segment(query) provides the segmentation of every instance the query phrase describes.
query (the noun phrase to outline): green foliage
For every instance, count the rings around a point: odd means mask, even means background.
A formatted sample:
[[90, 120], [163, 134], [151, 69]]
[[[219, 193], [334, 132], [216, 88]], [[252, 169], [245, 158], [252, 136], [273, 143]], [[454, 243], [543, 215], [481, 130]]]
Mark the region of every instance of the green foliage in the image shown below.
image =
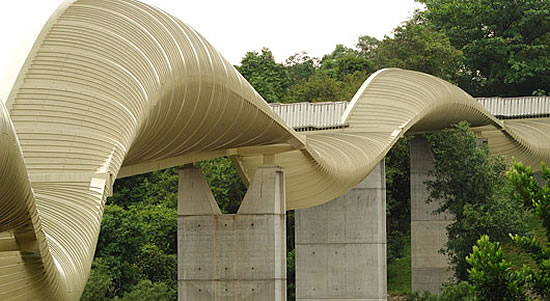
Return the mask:
[[[167, 207], [162, 204], [155, 205], [140, 203], [126, 209], [114, 204], [106, 205], [91, 276], [87, 284], [84, 294], [90, 300], [107, 300], [131, 291], [143, 280], [149, 280], [164, 284], [175, 289], [177, 285], [176, 280], [177, 263], [176, 248], [176, 237], [177, 227], [175, 210]], [[98, 299], [99, 295], [107, 297]]]
[[541, 165], [542, 174], [542, 178], [547, 181], [545, 185], [541, 187], [539, 183], [534, 178], [532, 169], [520, 163], [516, 163], [513, 167], [507, 174], [508, 179], [512, 183], [519, 198], [524, 201], [524, 206], [533, 207], [537, 216], [541, 218], [543, 222], [543, 225], [547, 231], [547, 240], [550, 241], [550, 184], [547, 182], [550, 181], [550, 170], [543, 161]]
[[148, 240], [161, 251], [167, 254], [173, 254], [177, 253], [177, 249], [175, 237], [177, 233], [177, 215], [175, 210], [164, 205], [156, 205], [138, 204], [131, 207], [129, 213], [133, 221], [137, 223], [142, 224]]
[[[401, 241], [402, 247], [402, 256], [397, 258], [396, 258], [387, 264], [387, 288], [388, 294], [397, 295], [407, 294], [411, 292], [411, 249], [410, 235], [404, 236], [403, 234], [403, 240]], [[389, 253], [389, 249], [390, 243], [389, 239], [393, 236], [388, 236], [388, 255]]]
[[371, 59], [364, 53], [358, 50], [346, 47], [338, 44], [331, 54], [326, 55], [320, 60], [311, 58], [306, 55], [299, 56], [295, 55], [290, 57], [287, 61], [287, 65], [291, 74], [295, 74], [296, 78], [293, 85], [289, 89], [286, 101], [291, 102], [348, 101], [349, 101], [361, 85], [374, 70], [374, 65]]
[[523, 281], [520, 274], [511, 271], [512, 264], [504, 259], [504, 255], [498, 242], [490, 242], [488, 235], [482, 235], [473, 248], [473, 252], [465, 259], [472, 267], [468, 272], [470, 281], [473, 285], [476, 295], [482, 300], [492, 301], [517, 300], [528, 300], [522, 289]]
[[287, 253], [287, 299], [288, 301], [292, 301], [296, 300], [296, 281], [295, 260], [295, 250], [293, 250]]
[[442, 291], [438, 297], [438, 301], [449, 301], [462, 300], [467, 301], [476, 300], [475, 298], [474, 287], [469, 283], [465, 281], [461, 281], [456, 284], [453, 284], [444, 286]]
[[465, 281], [460, 281], [459, 283], [450, 285], [444, 286], [440, 294], [439, 295], [426, 292], [421, 293], [417, 292], [411, 294], [407, 296], [407, 301], [457, 301], [461, 300], [466, 301], [478, 300], [474, 293], [474, 289], [472, 285]]
[[288, 88], [290, 85], [290, 79], [288, 71], [283, 64], [276, 63], [272, 53], [268, 48], [263, 48], [260, 53], [254, 51], [248, 52], [242, 60], [241, 65], [236, 67], [238, 70], [267, 102], [283, 102]]
[[147, 279], [157, 283], [165, 283], [171, 287], [177, 287], [177, 254], [163, 252], [156, 244], [148, 243], [143, 246], [139, 255], [138, 261], [141, 272], [145, 275], [147, 275]]
[[124, 258], [130, 261], [135, 261], [137, 255], [134, 250], [141, 248], [146, 235], [145, 230], [145, 225], [134, 221], [132, 213], [117, 205], [106, 205], [104, 212], [104, 217], [96, 251], [97, 256], [101, 257], [114, 256]]
[[531, 95], [534, 96], [550, 96], [550, 93], [549, 93], [542, 89], [535, 89], [537, 90], [533, 91]]
[[550, 296], [550, 192], [550, 169], [542, 162], [542, 176], [546, 183], [542, 187], [534, 178], [532, 169], [516, 162], [507, 174], [509, 180], [515, 188], [517, 193], [516, 196], [522, 201], [524, 205], [531, 207], [534, 211], [537, 217], [541, 219], [544, 227], [546, 236], [545, 239], [539, 241], [536, 237], [531, 237], [515, 235], [511, 235], [512, 239], [516, 245], [520, 247], [525, 253], [529, 254], [535, 263], [534, 267], [528, 266], [524, 266], [521, 272], [521, 276], [526, 282], [526, 286], [531, 293], [537, 295], [546, 301]]
[[376, 60], [378, 68], [394, 67], [419, 71], [433, 75], [452, 82], [456, 81], [460, 69], [463, 64], [464, 58], [462, 52], [454, 48], [445, 34], [434, 30], [428, 26], [418, 17], [417, 17], [394, 29], [394, 38], [387, 37], [378, 45]]
[[427, 9], [423, 14], [430, 26], [435, 30], [448, 36], [452, 45], [464, 53], [465, 61], [461, 86], [470, 93], [477, 96], [492, 96], [496, 95], [507, 96], [530, 95], [532, 91], [550, 86], [550, 18], [550, 2], [546, 0], [466, 0], [459, 1], [440, 0], [416, 0], [425, 4]]
[[[463, 282], [446, 287], [441, 295], [412, 295], [410, 300], [481, 300], [485, 301], [516, 300], [547, 300], [550, 296], [550, 246], [546, 236], [544, 241], [540, 242], [533, 236], [510, 235], [512, 240], [519, 248], [532, 257], [534, 262], [520, 266], [507, 259], [501, 247], [499, 242], [491, 242], [488, 235], [482, 235], [477, 241], [470, 255], [466, 257], [467, 263], [471, 266], [468, 270], [468, 277], [469, 283]], [[547, 182], [543, 187], [534, 179], [532, 169], [516, 162], [513, 167], [507, 172], [507, 178], [514, 188], [514, 195], [521, 203], [534, 209], [537, 216], [543, 221], [548, 218], [550, 209], [550, 192], [549, 188], [550, 170], [542, 163], [543, 177]], [[448, 292], [459, 292], [456, 296], [444, 295]], [[458, 295], [462, 295], [467, 293], [469, 298], [462, 298]], [[546, 235], [549, 231], [549, 225], [545, 225]], [[510, 257], [517, 261], [521, 257]], [[460, 288], [462, 284], [464, 288]]]
[[241, 63], [237, 68], [259, 93], [269, 102], [302, 102], [341, 101], [350, 100], [361, 85], [374, 70], [374, 63], [373, 58], [376, 39], [364, 36], [359, 39], [358, 46], [359, 50], [346, 47], [342, 45], [337, 45], [333, 52], [326, 55], [321, 59], [311, 57], [305, 52], [297, 53], [289, 57], [284, 65], [276, 63], [269, 49], [263, 48], [261, 54], [253, 51], [246, 54]]
[[423, 292], [414, 292], [408, 295], [407, 296], [406, 300], [409, 301], [438, 301], [438, 296], [427, 291]]
[[295, 85], [303, 81], [305, 81], [316, 72], [319, 67], [319, 59], [309, 56], [306, 51], [305, 52], [297, 53], [291, 56], [286, 60], [285, 65], [287, 67], [292, 85]]
[[199, 166], [204, 174], [222, 213], [236, 213], [246, 192], [246, 187], [239, 176], [237, 170], [233, 167], [230, 159], [226, 157], [221, 157], [210, 160], [199, 162]]
[[404, 256], [405, 241], [410, 240], [410, 161], [408, 141], [406, 137], [399, 140], [388, 153], [385, 158], [386, 188], [386, 202], [387, 260], [388, 264], [401, 257]]
[[435, 212], [449, 214], [455, 218], [447, 227], [448, 240], [443, 251], [450, 256], [450, 263], [454, 266], [456, 279], [467, 280], [467, 263], [465, 259], [471, 247], [482, 234], [487, 234], [501, 241], [508, 239], [508, 233], [517, 233], [525, 230], [525, 220], [529, 216], [519, 204], [510, 200], [510, 189], [503, 174], [506, 168], [502, 158], [491, 155], [486, 144], [478, 145], [476, 137], [464, 121], [452, 128], [427, 136], [428, 140], [431, 144], [435, 160], [432, 180], [425, 182], [430, 193], [428, 202], [439, 202], [439, 207]]
[[328, 72], [318, 70], [306, 80], [300, 82], [290, 88], [288, 96], [288, 102], [313, 102], [336, 101], [349, 101], [351, 98], [366, 78], [366, 76], [359, 72], [342, 76], [342, 81], [330, 76]]
[[[550, 224], [544, 224], [550, 217], [550, 170], [542, 162], [542, 176], [546, 183], [543, 187], [535, 180], [532, 169], [520, 163], [516, 163], [507, 173], [507, 178], [514, 189], [514, 195], [518, 202], [533, 209], [537, 217], [541, 219], [545, 230], [541, 241], [534, 236], [509, 235], [513, 241], [522, 251], [531, 256], [532, 262], [520, 266], [507, 258], [502, 249], [499, 242], [491, 242], [488, 235], [481, 235], [474, 246], [472, 253], [465, 258], [470, 267], [468, 271], [468, 282], [463, 281], [456, 284], [447, 286], [440, 295], [424, 294], [412, 294], [408, 300], [481, 300], [485, 301], [516, 300], [548, 300], [550, 296], [550, 243], [548, 243], [548, 234], [550, 230]], [[514, 256], [512, 260], [523, 260], [518, 256]]]
[[410, 232], [403, 233], [396, 230], [391, 232], [387, 233], [387, 239], [386, 256], [387, 264], [393, 263], [396, 260], [405, 256], [406, 246], [407, 241], [410, 240]]
[[330, 77], [335, 78], [339, 80], [343, 80], [344, 76], [353, 74], [359, 72], [363, 74], [372, 73], [374, 69], [373, 63], [364, 55], [360, 51], [343, 46], [345, 45], [338, 44], [331, 54], [325, 55], [320, 62], [321, 66], [321, 70], [325, 71]]
[[174, 168], [170, 168], [163, 170], [156, 171], [143, 175], [139, 175], [127, 178], [117, 179], [114, 184], [114, 189], [113, 196], [108, 199], [107, 204], [114, 204], [127, 209], [130, 205], [139, 203], [144, 204], [162, 204], [170, 208], [176, 208], [177, 200], [177, 193], [178, 177]]
[[103, 262], [103, 258], [95, 258], [92, 268], [86, 287], [80, 301], [86, 301], [107, 300], [114, 296], [114, 286], [113, 279], [105, 264]]
[[148, 280], [141, 280], [134, 288], [132, 291], [126, 294], [121, 298], [117, 298], [114, 300], [127, 301], [149, 301], [154, 300], [158, 301], [171, 300], [176, 300], [177, 296], [177, 291], [162, 282], [158, 283], [153, 283]]
[[374, 61], [375, 58], [377, 54], [376, 52], [378, 48], [380, 45], [380, 41], [374, 37], [369, 36], [367, 35], [363, 35], [365, 36], [360, 36], [356, 45], [356, 46], [359, 50], [363, 56], [364, 56], [370, 60]]

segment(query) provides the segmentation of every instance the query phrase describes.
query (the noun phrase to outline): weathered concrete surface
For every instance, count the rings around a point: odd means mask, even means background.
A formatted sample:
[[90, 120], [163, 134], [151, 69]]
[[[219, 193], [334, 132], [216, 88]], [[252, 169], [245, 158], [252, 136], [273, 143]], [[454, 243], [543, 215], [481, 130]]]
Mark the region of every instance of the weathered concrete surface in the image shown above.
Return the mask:
[[543, 178], [542, 171], [540, 171], [535, 173], [534, 172], [534, 176], [535, 180], [540, 184], [538, 185], [544, 186], [546, 184], [546, 180]]
[[410, 141], [410, 155], [411, 209], [411, 255], [412, 291], [428, 291], [436, 293], [440, 291], [441, 284], [447, 281], [452, 275], [452, 271], [449, 266], [447, 256], [443, 255], [438, 252], [444, 245], [447, 240], [446, 231], [445, 227], [450, 223], [451, 217], [446, 214], [431, 214], [440, 205], [436, 203], [425, 204], [429, 195], [424, 182], [430, 179], [429, 171], [433, 169], [433, 156], [430, 148], [424, 137], [416, 137]]
[[261, 301], [286, 301], [286, 227], [284, 174], [282, 169], [273, 166], [267, 167], [259, 167], [237, 214], [222, 215], [204, 177], [198, 168], [188, 166], [180, 171], [178, 199], [178, 288], [179, 300], [194, 301], [248, 300]]
[[376, 300], [386, 300], [387, 295], [386, 276], [386, 228], [385, 185], [384, 162], [382, 161], [370, 175], [348, 193], [343, 196], [323, 205], [308, 209], [296, 210], [296, 278], [297, 300], [303, 301], [324, 300], [353, 300], [357, 301]]

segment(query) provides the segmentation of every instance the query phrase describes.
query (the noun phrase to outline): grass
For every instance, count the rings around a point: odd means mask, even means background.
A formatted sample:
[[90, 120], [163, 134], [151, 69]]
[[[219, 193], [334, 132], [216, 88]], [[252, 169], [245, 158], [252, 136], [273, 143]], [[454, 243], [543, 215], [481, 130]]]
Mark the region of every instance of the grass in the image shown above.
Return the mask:
[[403, 252], [404, 256], [395, 260], [395, 261], [387, 266], [387, 284], [388, 294], [393, 295], [400, 295], [407, 294], [411, 293], [411, 244], [409, 239], [406, 244]]

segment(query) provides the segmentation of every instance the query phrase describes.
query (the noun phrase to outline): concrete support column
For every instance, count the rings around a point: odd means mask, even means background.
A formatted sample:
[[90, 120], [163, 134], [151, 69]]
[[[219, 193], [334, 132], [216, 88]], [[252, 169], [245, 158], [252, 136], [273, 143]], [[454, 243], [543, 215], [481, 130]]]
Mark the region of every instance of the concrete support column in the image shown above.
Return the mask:
[[284, 172], [280, 167], [266, 166], [258, 168], [237, 214], [222, 214], [200, 170], [192, 166], [187, 166], [179, 171], [178, 214], [178, 299], [188, 301], [254, 300], [261, 301], [286, 301], [286, 217]]
[[378, 300], [387, 300], [386, 273], [386, 228], [385, 183], [384, 162], [382, 161], [362, 182], [345, 195], [320, 206], [296, 211], [296, 292], [297, 300], [305, 301], [322, 300], [332, 301], [341, 300], [357, 301]]
[[544, 186], [546, 182], [547, 181], [543, 178], [542, 171], [537, 171], [539, 172], [535, 172], [533, 176], [534, 176], [535, 180], [540, 184], [538, 185]]
[[434, 159], [429, 145], [425, 138], [418, 136], [410, 141], [410, 167], [411, 199], [411, 245], [412, 291], [429, 291], [435, 293], [440, 291], [441, 284], [447, 281], [452, 275], [452, 271], [449, 266], [447, 256], [443, 255], [438, 252], [443, 247], [447, 240], [446, 227], [452, 219], [446, 214], [435, 215], [431, 213], [440, 205], [434, 202], [430, 204], [425, 204], [429, 194], [424, 183], [425, 181], [430, 179], [429, 171], [433, 169], [433, 163]]

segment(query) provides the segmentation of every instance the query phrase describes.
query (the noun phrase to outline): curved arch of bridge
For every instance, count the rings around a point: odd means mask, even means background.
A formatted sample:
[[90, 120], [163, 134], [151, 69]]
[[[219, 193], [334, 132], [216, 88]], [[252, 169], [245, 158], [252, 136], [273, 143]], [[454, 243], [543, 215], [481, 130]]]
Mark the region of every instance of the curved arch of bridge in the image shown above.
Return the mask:
[[116, 178], [220, 156], [233, 156], [245, 181], [253, 176], [256, 169], [265, 159], [285, 168], [288, 209], [304, 208], [321, 204], [345, 193], [365, 177], [404, 134], [436, 130], [466, 119], [490, 142], [494, 151], [536, 166], [540, 160], [550, 161], [550, 123], [548, 119], [503, 122], [495, 118], [465, 92], [450, 83], [426, 74], [398, 69], [387, 69], [376, 72], [364, 83], [352, 100], [342, 119], [346, 127], [338, 130], [297, 133], [281, 120], [243, 77], [195, 30], [161, 10], [136, 1], [79, 0], [65, 2], [53, 15], [43, 29], [23, 66], [5, 106], [0, 104], [0, 271], [0, 296], [2, 300], [44, 298], [55, 300], [79, 300], [88, 276], [100, 227], [105, 200]]

